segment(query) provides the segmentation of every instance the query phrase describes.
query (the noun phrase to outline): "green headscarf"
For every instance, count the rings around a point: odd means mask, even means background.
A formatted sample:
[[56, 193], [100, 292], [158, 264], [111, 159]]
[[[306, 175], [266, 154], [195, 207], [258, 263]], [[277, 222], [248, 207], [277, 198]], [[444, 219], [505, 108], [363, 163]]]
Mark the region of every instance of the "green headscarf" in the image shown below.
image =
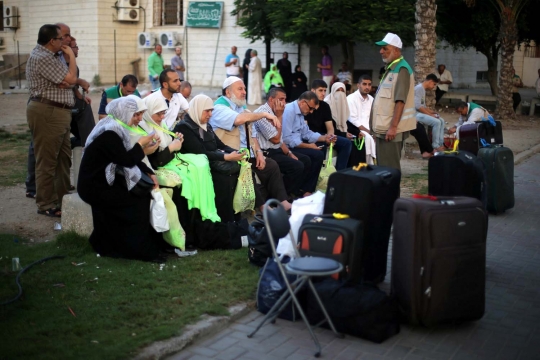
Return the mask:
[[278, 70], [276, 65], [272, 64], [274, 65], [271, 65], [271, 69], [267, 72], [264, 78], [264, 89], [267, 94], [270, 89], [270, 88], [273, 83], [275, 85], [280, 84], [279, 88], [280, 87], [284, 88], [284, 82]]

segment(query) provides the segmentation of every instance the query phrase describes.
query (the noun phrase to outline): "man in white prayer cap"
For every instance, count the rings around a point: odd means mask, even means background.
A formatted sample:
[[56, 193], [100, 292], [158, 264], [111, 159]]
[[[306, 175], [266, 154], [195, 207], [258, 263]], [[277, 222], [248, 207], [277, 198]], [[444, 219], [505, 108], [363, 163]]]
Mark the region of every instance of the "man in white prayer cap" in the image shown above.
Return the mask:
[[[214, 109], [209, 122], [222, 142], [235, 149], [247, 148], [254, 163], [253, 170], [266, 190], [269, 198], [275, 198], [282, 202], [287, 211], [291, 205], [287, 200], [288, 196], [286, 192], [278, 165], [273, 159], [265, 158], [256, 137], [252, 137], [247, 124], [257, 121], [270, 121], [276, 128], [281, 128], [281, 123], [276, 116], [267, 112], [251, 113], [246, 107], [246, 88], [243, 80], [235, 76], [230, 76], [223, 82], [222, 95], [214, 103]], [[263, 206], [265, 197], [259, 194], [256, 198], [256, 206]], [[255, 186], [256, 193], [259, 187]]]

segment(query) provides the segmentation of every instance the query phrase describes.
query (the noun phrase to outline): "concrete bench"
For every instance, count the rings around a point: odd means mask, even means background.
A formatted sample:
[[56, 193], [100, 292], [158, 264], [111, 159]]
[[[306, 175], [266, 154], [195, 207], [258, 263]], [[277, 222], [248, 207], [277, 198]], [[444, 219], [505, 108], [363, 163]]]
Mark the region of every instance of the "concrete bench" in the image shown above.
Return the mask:
[[90, 236], [93, 230], [93, 219], [90, 205], [84, 202], [76, 192], [72, 194], [68, 194], [63, 197], [62, 206], [62, 230], [67, 231], [72, 230], [81, 235]]
[[468, 102], [484, 101], [485, 102], [495, 102], [497, 101], [497, 97], [493, 95], [486, 95], [476, 94], [472, 94], [468, 96]]
[[442, 100], [449, 100], [454, 99], [459, 100], [465, 102], [467, 102], [468, 96], [467, 94], [451, 92], [446, 92], [441, 99]]

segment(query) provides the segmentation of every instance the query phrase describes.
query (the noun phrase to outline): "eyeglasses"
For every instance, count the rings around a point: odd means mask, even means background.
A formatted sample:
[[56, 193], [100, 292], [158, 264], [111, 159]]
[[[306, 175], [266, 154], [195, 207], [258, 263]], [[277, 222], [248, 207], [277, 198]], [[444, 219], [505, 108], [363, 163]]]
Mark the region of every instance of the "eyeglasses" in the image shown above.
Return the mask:
[[61, 40], [64, 38], [62, 37], [57, 37], [53, 38], [53, 40]]
[[315, 107], [311, 107], [308, 102], [307, 100], [304, 100], [305, 103], [308, 107], [311, 113], [312, 112], [317, 109]]

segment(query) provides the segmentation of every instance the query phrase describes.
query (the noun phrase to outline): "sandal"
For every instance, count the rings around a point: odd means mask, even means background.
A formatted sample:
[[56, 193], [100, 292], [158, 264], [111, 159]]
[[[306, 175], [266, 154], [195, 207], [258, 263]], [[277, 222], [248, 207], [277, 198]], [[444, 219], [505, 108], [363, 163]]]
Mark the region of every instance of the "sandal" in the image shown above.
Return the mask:
[[72, 191], [76, 189], [74, 185], [70, 185], [69, 190]]
[[60, 218], [61, 216], [61, 209], [57, 208], [51, 208], [47, 210], [37, 210], [37, 213], [43, 215], [45, 215], [51, 217], [55, 217]]
[[32, 191], [28, 191], [26, 192], [26, 196], [27, 198], [31, 198], [35, 199], [36, 197], [36, 193]]

